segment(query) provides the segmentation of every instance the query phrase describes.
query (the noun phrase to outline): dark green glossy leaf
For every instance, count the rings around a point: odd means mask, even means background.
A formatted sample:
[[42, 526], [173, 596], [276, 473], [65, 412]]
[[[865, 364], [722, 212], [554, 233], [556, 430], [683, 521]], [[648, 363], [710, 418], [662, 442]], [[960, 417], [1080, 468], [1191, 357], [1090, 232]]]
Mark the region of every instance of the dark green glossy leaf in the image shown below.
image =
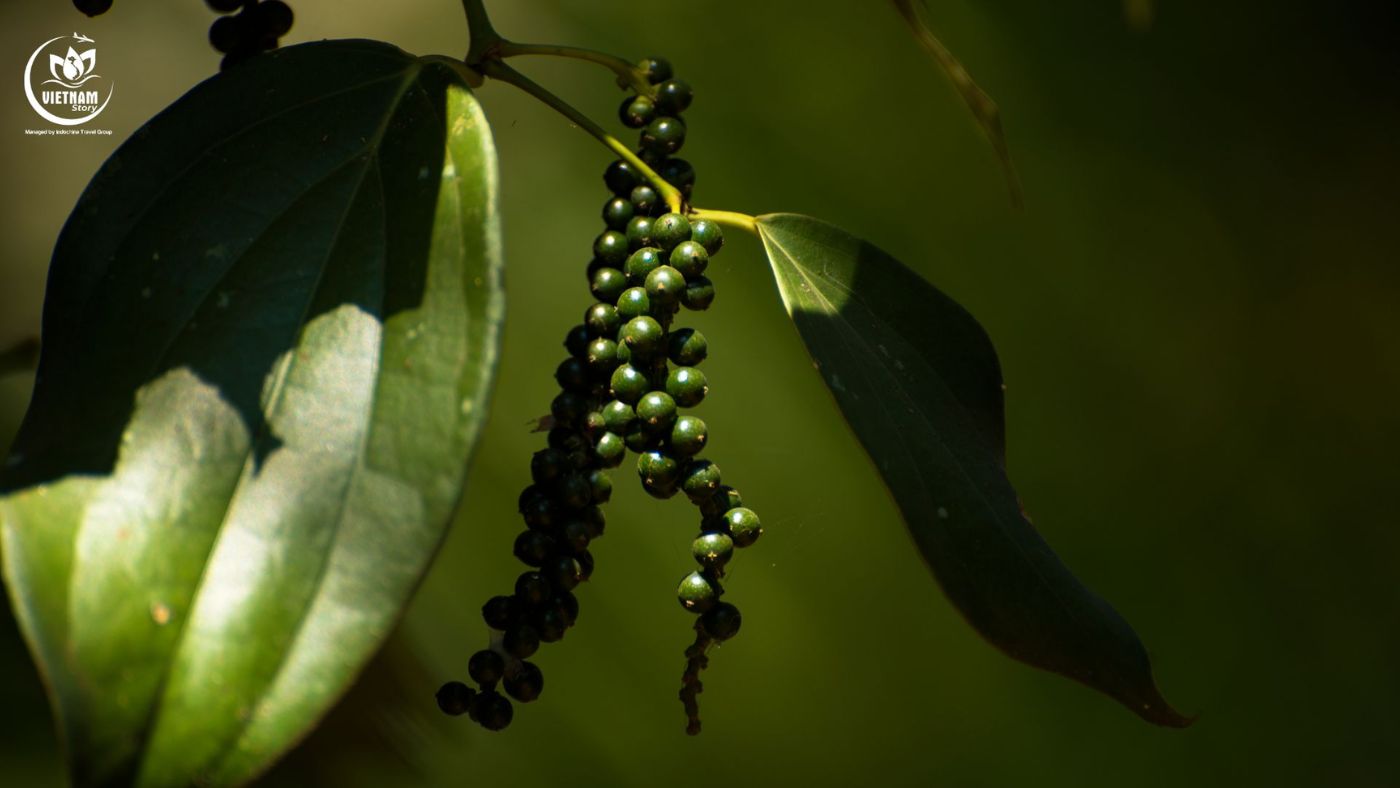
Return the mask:
[[1128, 623], [1072, 575], [1025, 517], [1004, 469], [1002, 380], [995, 352], [983, 329], [963, 308], [886, 253], [826, 223], [793, 214], [759, 216], [757, 224], [785, 303], [818, 368], [859, 441], [876, 464], [918, 546], [948, 597], [976, 630], [1011, 657], [1080, 681], [1117, 699], [1148, 721], [1174, 727], [1190, 723], [1167, 704], [1155, 686], [1147, 653]]
[[34, 398], [1, 479], [0, 522], [9, 592], [55, 704], [76, 784], [235, 784], [252, 778], [307, 731], [343, 691], [387, 635], [445, 534], [489, 400], [503, 310], [495, 153], [485, 119], [458, 71], [444, 60], [414, 58], [386, 44], [347, 41], [310, 44], [263, 55], [198, 86], [141, 129], [105, 164], [78, 203], [55, 248], [44, 315], [44, 343]]

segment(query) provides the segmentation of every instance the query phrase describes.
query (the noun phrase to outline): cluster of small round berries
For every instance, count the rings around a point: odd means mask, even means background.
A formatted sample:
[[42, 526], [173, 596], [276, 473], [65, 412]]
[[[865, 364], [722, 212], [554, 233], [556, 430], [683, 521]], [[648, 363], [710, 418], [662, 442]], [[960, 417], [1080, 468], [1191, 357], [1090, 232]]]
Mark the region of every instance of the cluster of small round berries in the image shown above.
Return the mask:
[[280, 38], [289, 32], [294, 22], [293, 10], [282, 0], [204, 0], [210, 9], [221, 15], [211, 26], [208, 39], [215, 50], [224, 54], [220, 70], [225, 70], [261, 52], [277, 48]]
[[[477, 689], [457, 680], [443, 685], [437, 696], [439, 707], [450, 715], [466, 714], [489, 730], [500, 730], [512, 722], [513, 704], [497, 688], [519, 702], [534, 701], [544, 688], [542, 670], [528, 660], [542, 644], [560, 640], [579, 616], [575, 587], [592, 575], [594, 562], [588, 546], [604, 534], [605, 517], [600, 507], [611, 498], [612, 483], [607, 471], [622, 464], [629, 449], [639, 455], [637, 467], [643, 489], [660, 499], [682, 492], [702, 510], [701, 532], [692, 549], [700, 568], [683, 579], [678, 593], [682, 606], [699, 616], [682, 693], [694, 732], [699, 729], [694, 704], [706, 647], [737, 634], [741, 620], [737, 607], [720, 601], [720, 579], [735, 547], [752, 545], [762, 531], [757, 517], [721, 479], [718, 466], [699, 456], [709, 440], [706, 423], [679, 410], [697, 406], [709, 391], [705, 375], [697, 368], [709, 353], [705, 337], [693, 328], [671, 328], [679, 309], [705, 310], [714, 300], [714, 285], [703, 275], [710, 258], [724, 245], [721, 229], [713, 222], [670, 212], [659, 194], [631, 164], [620, 159], [608, 166], [603, 178], [612, 195], [601, 211], [607, 228], [595, 241], [587, 275], [595, 302], [563, 341], [568, 354], [554, 372], [561, 391], [552, 402], [547, 447], [532, 456], [532, 483], [520, 495], [519, 508], [527, 527], [515, 540], [514, 555], [531, 569], [518, 577], [513, 595], [493, 597], [483, 608], [492, 644], [469, 658], [468, 671]], [[673, 155], [684, 142], [685, 126], [679, 114], [691, 104], [692, 92], [664, 60], [650, 59], [642, 63], [656, 94], [631, 96], [620, 108], [624, 125], [642, 129], [640, 157], [688, 199], [696, 181], [693, 167]]]

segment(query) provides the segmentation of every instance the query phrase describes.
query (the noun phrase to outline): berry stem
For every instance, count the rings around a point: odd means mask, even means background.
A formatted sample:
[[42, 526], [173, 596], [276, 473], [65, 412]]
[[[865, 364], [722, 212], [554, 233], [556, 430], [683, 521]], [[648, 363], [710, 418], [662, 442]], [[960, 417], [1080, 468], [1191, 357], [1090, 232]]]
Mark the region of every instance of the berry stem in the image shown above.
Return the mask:
[[693, 209], [689, 214], [694, 220], [706, 219], [722, 226], [737, 228], [756, 235], [757, 229], [755, 217], [740, 212], [700, 209]]
[[540, 85], [496, 58], [486, 58], [475, 66], [483, 75], [513, 85], [530, 94], [557, 111], [598, 140], [643, 175], [651, 185], [663, 198], [672, 212], [681, 212], [683, 198], [679, 190], [666, 181], [626, 146], [585, 115]]
[[638, 94], [649, 96], [655, 96], [655, 87], [651, 85], [645, 74], [634, 65], [619, 57], [598, 51], [575, 47], [552, 45], [526, 44], [504, 41], [496, 48], [496, 54], [502, 58], [533, 55], [565, 57], [599, 64], [613, 71], [618, 77], [620, 84], [629, 87]]

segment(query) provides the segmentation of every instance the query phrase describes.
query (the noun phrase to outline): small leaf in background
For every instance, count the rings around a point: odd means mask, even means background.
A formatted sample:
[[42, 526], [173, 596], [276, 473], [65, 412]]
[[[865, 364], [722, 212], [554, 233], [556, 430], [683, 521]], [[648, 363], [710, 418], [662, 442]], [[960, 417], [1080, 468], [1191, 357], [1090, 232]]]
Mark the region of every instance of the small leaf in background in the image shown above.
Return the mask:
[[980, 325], [958, 304], [889, 255], [829, 224], [797, 214], [758, 216], [757, 225], [787, 309], [849, 425], [879, 470], [920, 550], [949, 599], [979, 633], [1014, 659], [1072, 678], [1113, 697], [1153, 724], [1181, 727], [1191, 722], [1169, 706], [1156, 688], [1147, 652], [1125, 619], [1075, 578], [1026, 519], [1004, 469], [1002, 379], [993, 346]]
[[76, 784], [223, 785], [249, 781], [307, 732], [345, 690], [389, 633], [439, 545], [459, 497], [493, 382], [503, 310], [496, 159], [487, 121], [456, 69], [374, 41], [310, 43], [269, 53], [202, 83], [139, 130], [104, 164], [75, 208], [55, 248], [44, 315], [44, 343], [33, 401], [0, 479], [0, 534], [12, 603], [50, 689]]
[[893, 0], [895, 7], [910, 28], [919, 43], [944, 72], [971, 112], [991, 144], [1002, 166], [1013, 205], [1020, 207], [1024, 200], [1020, 179], [1014, 164], [1002, 125], [998, 106], [977, 84], [960, 62], [923, 21], [914, 4], [923, 0]]

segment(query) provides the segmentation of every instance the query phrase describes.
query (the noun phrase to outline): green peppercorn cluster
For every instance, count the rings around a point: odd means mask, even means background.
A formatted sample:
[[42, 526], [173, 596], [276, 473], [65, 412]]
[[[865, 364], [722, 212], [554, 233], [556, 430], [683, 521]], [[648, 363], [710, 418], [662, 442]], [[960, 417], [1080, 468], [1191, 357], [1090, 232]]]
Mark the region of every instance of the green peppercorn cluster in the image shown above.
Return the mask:
[[211, 26], [208, 39], [216, 51], [224, 54], [220, 70], [225, 70], [261, 52], [277, 48], [280, 38], [289, 32], [294, 22], [293, 10], [282, 0], [204, 0], [210, 9], [221, 15]]
[[[542, 644], [559, 640], [576, 621], [579, 609], [573, 589], [592, 575], [591, 543], [603, 535], [605, 520], [601, 507], [611, 498], [612, 482], [606, 470], [621, 466], [629, 449], [636, 453], [641, 487], [659, 499], [682, 492], [702, 510], [701, 532], [692, 549], [700, 568], [686, 577], [678, 591], [683, 607], [699, 616], [696, 623], [698, 659], [689, 652], [688, 679], [696, 678], [706, 646], [736, 635], [741, 621], [737, 607], [719, 600], [724, 569], [735, 548], [751, 545], [762, 531], [757, 517], [730, 487], [722, 485], [718, 467], [701, 456], [709, 437], [704, 421], [683, 411], [701, 403], [709, 386], [699, 366], [708, 354], [707, 342], [699, 330], [672, 327], [681, 309], [705, 310], [714, 302], [714, 285], [704, 274], [711, 256], [723, 247], [723, 232], [713, 222], [670, 211], [658, 192], [632, 164], [620, 159], [608, 166], [603, 179], [611, 195], [601, 210], [606, 229], [595, 239], [586, 275], [595, 301], [563, 341], [568, 355], [554, 370], [560, 392], [551, 403], [547, 446], [531, 458], [532, 482], [519, 497], [519, 509], [527, 527], [516, 539], [513, 553], [530, 569], [518, 577], [513, 595], [492, 597], [482, 609], [493, 643], [470, 658], [467, 669], [477, 688], [455, 681], [442, 686], [436, 699], [446, 714], [466, 714], [489, 730], [502, 730], [514, 716], [510, 698], [523, 703], [538, 698], [543, 688], [543, 672], [528, 660]], [[684, 145], [685, 125], [680, 114], [691, 104], [692, 92], [663, 59], [642, 62], [656, 95], [634, 95], [622, 103], [622, 123], [641, 130], [640, 157], [688, 200], [696, 181], [693, 167], [673, 155]], [[695, 731], [699, 724], [693, 706], [698, 680], [686, 680], [682, 692]]]

